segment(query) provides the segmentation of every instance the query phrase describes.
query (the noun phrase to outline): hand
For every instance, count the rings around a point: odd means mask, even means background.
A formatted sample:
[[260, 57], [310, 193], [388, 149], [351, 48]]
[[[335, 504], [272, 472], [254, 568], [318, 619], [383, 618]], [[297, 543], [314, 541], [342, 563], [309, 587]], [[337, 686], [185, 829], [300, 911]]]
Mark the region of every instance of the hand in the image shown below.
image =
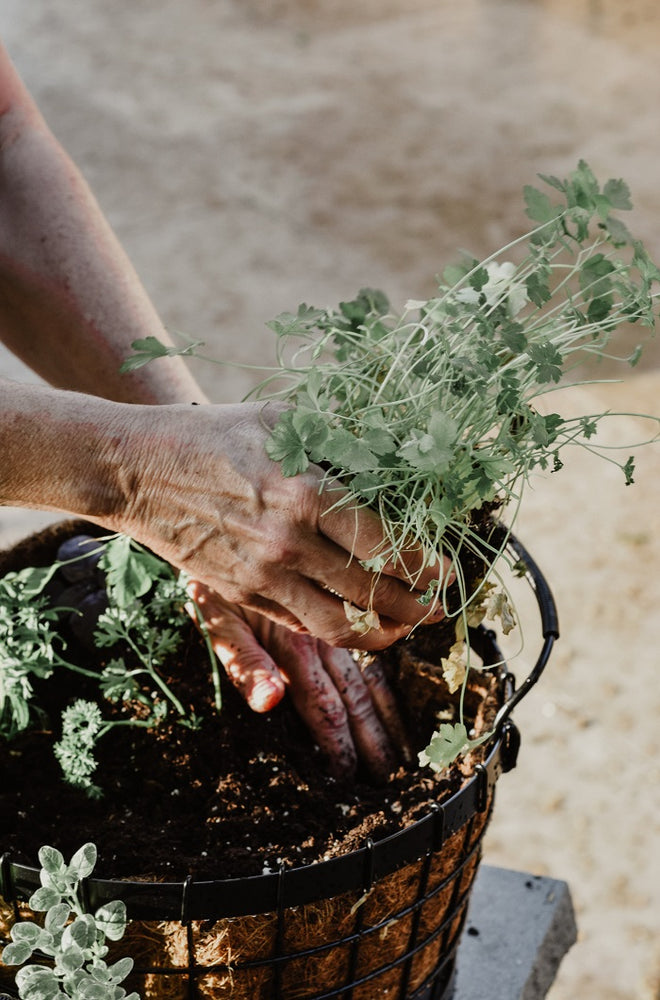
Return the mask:
[[189, 584], [189, 592], [194, 602], [189, 609], [194, 619], [199, 608], [215, 652], [230, 678], [252, 709], [258, 712], [269, 711], [281, 700], [288, 686], [293, 704], [329, 763], [330, 771], [337, 776], [349, 777], [355, 772], [359, 757], [375, 780], [384, 781], [401, 759], [410, 761], [411, 752], [397, 708], [377, 659], [373, 658], [363, 673], [349, 653], [306, 635], [296, 634], [260, 615], [231, 605], [196, 580]]
[[[321, 489], [323, 472], [313, 465], [305, 474], [287, 479], [263, 449], [278, 410], [273, 406], [256, 403], [225, 406], [197, 406], [119, 407], [123, 421], [119, 435], [112, 431], [117, 450], [112, 460], [126, 485], [121, 505], [112, 518], [114, 525], [145, 544], [228, 601], [261, 614], [299, 634], [311, 634], [334, 646], [373, 650], [383, 648], [404, 635], [421, 620], [437, 620], [443, 616], [438, 608], [424, 608], [410, 582], [421, 565], [421, 553], [411, 550], [402, 566], [387, 565], [379, 578], [363, 569], [358, 560], [372, 557], [384, 537], [380, 521], [370, 510], [336, 506], [340, 489]], [[362, 609], [373, 608], [380, 617], [380, 626], [360, 635], [352, 629], [344, 609], [344, 599]], [[423, 571], [414, 582], [422, 591], [446, 569], [438, 564]]]

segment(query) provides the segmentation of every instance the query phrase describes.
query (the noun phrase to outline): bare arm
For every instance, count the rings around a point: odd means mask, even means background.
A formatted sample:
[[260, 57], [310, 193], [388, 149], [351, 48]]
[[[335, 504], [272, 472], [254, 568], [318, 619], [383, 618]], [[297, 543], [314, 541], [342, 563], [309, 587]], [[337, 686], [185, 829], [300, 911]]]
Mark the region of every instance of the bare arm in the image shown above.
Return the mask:
[[[339, 594], [361, 606], [368, 605], [372, 579], [352, 556], [368, 558], [382, 537], [377, 518], [363, 511], [327, 513], [337, 495], [319, 496], [319, 476], [313, 472], [285, 481], [262, 449], [268, 431], [255, 404], [188, 408], [188, 403], [200, 401], [201, 391], [179, 359], [166, 359], [126, 376], [118, 372], [133, 340], [151, 333], [167, 339], [156, 312], [81, 175], [51, 133], [4, 51], [0, 46], [0, 334], [13, 351], [55, 386], [126, 403], [187, 404], [176, 411], [121, 410], [121, 440], [107, 431], [117, 411], [98, 399], [70, 396], [64, 401], [38, 397], [58, 428], [34, 418], [34, 434], [39, 431], [40, 445], [21, 428], [20, 413], [33, 394], [5, 391], [5, 437], [11, 427], [20, 463], [5, 462], [2, 502], [68, 511], [102, 519], [107, 514], [81, 506], [79, 498], [62, 495], [67, 488], [85, 493], [87, 447], [75, 428], [83, 419], [106, 466], [93, 474], [116, 492], [112, 499], [112, 523], [148, 542], [177, 565], [187, 568], [228, 597], [298, 629], [301, 622], [318, 636], [345, 644], [357, 637], [348, 628]], [[380, 647], [402, 633], [402, 623], [415, 624], [425, 612], [393, 570], [374, 592], [374, 607], [392, 622], [365, 642]], [[36, 476], [60, 463], [66, 466], [53, 482], [27, 496], [14, 485], [33, 468]], [[432, 570], [418, 582], [423, 588], [434, 574]], [[213, 539], [222, 530], [225, 542]], [[4, 440], [5, 456], [12, 444]]]
[[129, 375], [119, 375], [120, 363], [129, 355], [132, 340], [152, 334], [169, 343], [169, 339], [132, 266], [103, 215], [82, 176], [49, 129], [0, 44], [0, 302], [0, 337], [15, 354], [53, 385], [130, 402], [154, 403], [204, 401], [201, 391], [182, 363], [174, 358]]

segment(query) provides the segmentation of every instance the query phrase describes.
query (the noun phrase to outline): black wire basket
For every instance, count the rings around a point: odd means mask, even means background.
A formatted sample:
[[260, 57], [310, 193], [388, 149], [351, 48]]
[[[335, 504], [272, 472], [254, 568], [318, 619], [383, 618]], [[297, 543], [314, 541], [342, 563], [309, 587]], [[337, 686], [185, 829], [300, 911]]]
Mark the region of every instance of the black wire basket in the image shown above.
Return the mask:
[[[472, 632], [471, 643], [500, 686], [500, 703], [487, 753], [469, 780], [451, 797], [431, 807], [426, 815], [405, 830], [337, 858], [275, 873], [237, 879], [167, 883], [88, 879], [82, 885], [84, 907], [91, 911], [110, 900], [123, 899], [131, 922], [116, 954], [132, 954], [136, 964], [128, 986], [146, 997], [188, 1000], [207, 997], [264, 1000], [447, 1000], [451, 993], [456, 953], [493, 803], [498, 777], [515, 766], [520, 739], [510, 713], [543, 673], [558, 632], [557, 615], [550, 589], [533, 559], [513, 536], [507, 537], [506, 546], [522, 567], [540, 609], [543, 646], [534, 667], [519, 688], [505, 665], [494, 632], [480, 628]], [[7, 853], [0, 860], [0, 894], [17, 919], [25, 914], [24, 902], [40, 884], [38, 869], [15, 863]]]

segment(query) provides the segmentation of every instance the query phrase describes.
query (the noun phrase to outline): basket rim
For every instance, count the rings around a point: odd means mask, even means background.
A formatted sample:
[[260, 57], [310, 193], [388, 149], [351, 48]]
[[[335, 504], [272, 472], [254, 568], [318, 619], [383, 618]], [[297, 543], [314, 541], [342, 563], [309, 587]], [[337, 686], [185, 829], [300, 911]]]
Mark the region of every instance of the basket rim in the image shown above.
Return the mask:
[[[279, 872], [231, 879], [195, 881], [192, 875], [180, 882], [156, 882], [115, 879], [88, 878], [84, 882], [85, 905], [91, 910], [118, 898], [126, 904], [129, 919], [148, 920], [203, 920], [263, 913], [334, 897], [348, 891], [367, 891], [372, 883], [431, 852], [439, 851], [446, 840], [459, 830], [475, 815], [486, 810], [499, 776], [511, 766], [507, 759], [507, 745], [515, 726], [509, 721], [483, 763], [476, 765], [475, 772], [447, 801], [433, 804], [426, 815], [408, 827], [376, 842], [368, 840], [363, 847], [339, 857], [294, 868], [281, 868]], [[0, 857], [0, 895], [9, 903], [27, 899], [40, 885], [39, 869], [12, 861], [8, 853]]]

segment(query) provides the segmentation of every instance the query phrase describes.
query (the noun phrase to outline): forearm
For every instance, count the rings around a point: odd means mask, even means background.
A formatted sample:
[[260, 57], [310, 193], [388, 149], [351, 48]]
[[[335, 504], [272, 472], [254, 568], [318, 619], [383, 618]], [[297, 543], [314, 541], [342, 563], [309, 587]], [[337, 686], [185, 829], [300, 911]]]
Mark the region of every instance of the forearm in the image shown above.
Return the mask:
[[53, 385], [132, 402], [155, 403], [203, 401], [201, 391], [180, 359], [163, 359], [131, 375], [118, 373], [133, 340], [152, 334], [169, 343], [169, 339], [132, 266], [110, 228], [79, 171], [54, 138], [0, 46], [0, 301], [0, 337], [14, 353]]
[[0, 505], [59, 511], [87, 517], [101, 523], [111, 524], [116, 512], [121, 509], [127, 471], [119, 468], [120, 443], [125, 438], [127, 406], [85, 395], [55, 390], [46, 386], [23, 385], [0, 379]]

